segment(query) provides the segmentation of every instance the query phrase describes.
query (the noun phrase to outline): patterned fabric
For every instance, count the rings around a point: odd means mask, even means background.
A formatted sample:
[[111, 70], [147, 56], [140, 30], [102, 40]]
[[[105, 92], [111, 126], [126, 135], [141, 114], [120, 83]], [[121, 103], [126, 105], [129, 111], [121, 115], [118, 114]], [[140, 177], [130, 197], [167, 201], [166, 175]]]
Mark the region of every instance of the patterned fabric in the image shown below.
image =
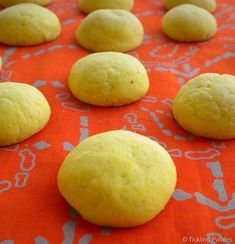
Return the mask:
[[[208, 72], [226, 73], [235, 75], [235, 3], [231, 0], [218, 0], [218, 7], [215, 13], [219, 27], [217, 35], [208, 42], [185, 44], [172, 41], [164, 36], [160, 28], [161, 19], [165, 12], [162, 0], [136, 0], [134, 11], [145, 27], [145, 37], [142, 46], [130, 53], [142, 61], [149, 73], [151, 86], [147, 96], [137, 103], [119, 108], [100, 108], [83, 104], [76, 100], [69, 91], [67, 85], [68, 74], [75, 61], [90, 53], [76, 44], [74, 33], [84, 16], [78, 9], [76, 0], [56, 0], [48, 7], [60, 17], [63, 28], [61, 37], [53, 42], [33, 47], [23, 48], [0, 46], [0, 54], [3, 58], [3, 69], [1, 73], [1, 80], [9, 80], [28, 83], [38, 88], [47, 97], [52, 109], [52, 115], [49, 124], [42, 132], [19, 144], [0, 149], [0, 243], [9, 244], [80, 243], [119, 243], [160, 244], [202, 242], [217, 243], [222, 240], [230, 243], [235, 242], [235, 160], [234, 154], [235, 141], [215, 141], [192, 136], [179, 127], [172, 117], [171, 110], [172, 101], [181, 86], [191, 78], [201, 73]], [[127, 129], [147, 136], [157, 141], [169, 151], [176, 165], [178, 173], [177, 187], [172, 198], [164, 211], [157, 217], [147, 224], [138, 228], [116, 229], [98, 227], [84, 221], [65, 201], [58, 192], [56, 181], [57, 172], [63, 160], [70, 150], [86, 137], [98, 133], [115, 129]]]

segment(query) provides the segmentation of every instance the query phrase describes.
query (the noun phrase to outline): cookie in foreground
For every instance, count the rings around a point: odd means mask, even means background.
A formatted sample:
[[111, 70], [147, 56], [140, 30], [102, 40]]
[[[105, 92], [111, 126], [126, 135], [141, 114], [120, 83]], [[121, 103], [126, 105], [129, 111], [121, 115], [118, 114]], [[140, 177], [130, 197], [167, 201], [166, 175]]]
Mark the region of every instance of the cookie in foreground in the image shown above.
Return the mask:
[[144, 136], [128, 131], [110, 131], [89, 137], [83, 141], [75, 148], [70, 152], [60, 167], [57, 178], [58, 186], [60, 192], [70, 205], [77, 210], [84, 219], [94, 224], [101, 226], [126, 227], [130, 227], [142, 225], [156, 217], [165, 207], [172, 195], [176, 184], [176, 171], [175, 166], [170, 156], [166, 150], [156, 142]]

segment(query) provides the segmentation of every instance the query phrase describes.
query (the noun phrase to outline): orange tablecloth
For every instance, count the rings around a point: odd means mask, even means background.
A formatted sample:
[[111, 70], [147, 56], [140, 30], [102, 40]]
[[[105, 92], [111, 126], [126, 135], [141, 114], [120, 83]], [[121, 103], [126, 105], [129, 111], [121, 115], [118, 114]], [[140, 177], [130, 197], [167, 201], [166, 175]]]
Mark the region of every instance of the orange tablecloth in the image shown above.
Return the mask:
[[[192, 136], [179, 127], [171, 116], [171, 103], [180, 87], [191, 78], [201, 73], [212, 72], [235, 74], [235, 4], [233, 0], [218, 0], [218, 7], [215, 13], [219, 27], [217, 35], [208, 42], [184, 44], [171, 41], [162, 34], [160, 24], [164, 11], [162, 0], [137, 0], [133, 11], [143, 23], [145, 31], [145, 38], [142, 46], [130, 53], [143, 62], [149, 73], [151, 85], [147, 96], [135, 104], [118, 108], [99, 108], [82, 104], [72, 97], [67, 87], [67, 78], [74, 61], [90, 53], [77, 45], [74, 37], [75, 29], [85, 16], [78, 10], [76, 0], [56, 0], [48, 7], [60, 17], [63, 28], [62, 34], [58, 40], [42, 45], [26, 48], [17, 48], [0, 45], [0, 53], [4, 62], [0, 80], [9, 79], [13, 81], [24, 82], [34, 85], [47, 97], [52, 109], [52, 114], [49, 124], [42, 132], [20, 144], [0, 149], [0, 243], [31, 244], [61, 243], [65, 244], [76, 243], [130, 243], [149, 244], [190, 243], [194, 242], [207, 243], [206, 237], [214, 238], [214, 243], [223, 237], [230, 243], [235, 242], [235, 141], [213, 141]], [[56, 182], [57, 171], [63, 160], [71, 149], [87, 136], [114, 129], [127, 129], [150, 137], [162, 144], [172, 156], [178, 170], [178, 180], [175, 193], [164, 211], [156, 218], [146, 225], [137, 228], [123, 229], [114, 229], [97, 227], [82, 220], [76, 212], [72, 210], [58, 192]]]

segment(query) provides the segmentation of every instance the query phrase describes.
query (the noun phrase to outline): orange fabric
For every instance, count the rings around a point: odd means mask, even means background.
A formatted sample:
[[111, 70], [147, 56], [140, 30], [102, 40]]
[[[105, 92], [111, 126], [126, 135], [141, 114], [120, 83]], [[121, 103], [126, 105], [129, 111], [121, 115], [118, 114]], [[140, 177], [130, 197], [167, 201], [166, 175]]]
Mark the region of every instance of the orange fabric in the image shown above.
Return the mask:
[[[58, 40], [39, 46], [24, 48], [14, 48], [3, 45], [0, 46], [0, 53], [4, 61], [1, 80], [10, 80], [32, 84], [42, 91], [47, 98], [52, 108], [52, 115], [48, 126], [41, 132], [20, 144], [0, 149], [0, 242], [21, 244], [36, 243], [81, 243], [133, 243], [144, 244], [190, 243], [196, 241], [206, 243], [205, 238], [211, 236], [215, 238], [223, 237], [235, 243], [235, 164], [234, 151], [235, 141], [213, 141], [192, 136], [179, 127], [171, 115], [171, 103], [182, 84], [200, 73], [209, 72], [227, 73], [235, 75], [235, 3], [230, 0], [218, 0], [218, 7], [215, 13], [219, 28], [217, 35], [209, 41], [200, 43], [186, 44], [174, 42], [164, 36], [160, 28], [160, 22], [165, 11], [161, 0], [136, 0], [133, 12], [137, 15], [144, 26], [146, 36], [142, 46], [130, 53], [142, 61], [148, 70], [151, 82], [150, 90], [145, 98], [134, 104], [117, 108], [100, 108], [82, 104], [72, 97], [67, 87], [67, 78], [74, 61], [90, 53], [77, 45], [74, 36], [75, 30], [84, 16], [78, 9], [76, 0], [56, 0], [48, 7], [60, 17], [63, 28], [62, 34]], [[123, 229], [101, 228], [88, 223], [75, 214], [58, 192], [56, 182], [57, 171], [68, 152], [86, 136], [110, 130], [124, 128], [151, 137], [160, 142], [172, 156], [177, 168], [178, 180], [175, 193], [164, 211], [148, 224], [137, 228]], [[192, 239], [197, 237], [202, 239]]]

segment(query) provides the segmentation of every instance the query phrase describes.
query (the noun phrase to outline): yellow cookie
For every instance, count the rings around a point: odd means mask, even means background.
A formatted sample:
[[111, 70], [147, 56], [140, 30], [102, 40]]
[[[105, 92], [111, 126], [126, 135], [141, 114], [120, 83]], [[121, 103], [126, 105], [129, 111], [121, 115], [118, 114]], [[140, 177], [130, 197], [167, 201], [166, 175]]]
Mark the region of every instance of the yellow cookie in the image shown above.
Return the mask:
[[10, 45], [19, 46], [30, 46], [44, 43], [56, 39], [60, 35], [61, 29], [60, 23], [56, 15], [51, 11], [46, 8], [39, 6], [35, 4], [26, 3], [12, 6], [5, 9], [0, 12], [0, 42]]
[[184, 4], [176, 7], [167, 12], [163, 18], [162, 25], [163, 32], [172, 39], [177, 41], [188, 42], [192, 42], [203, 41], [207, 40], [211, 38], [216, 34], [217, 28], [217, 23], [215, 17], [206, 10], [191, 4]]
[[85, 48], [95, 52], [104, 51], [115, 51], [124, 52], [129, 51], [138, 47], [142, 43], [143, 39], [144, 33], [142, 25], [138, 19], [131, 13], [125, 10], [115, 10], [103, 9], [101, 10], [97, 10], [89, 14], [82, 22], [78, 28], [76, 32], [76, 38], [79, 44]]
[[199, 136], [217, 139], [228, 139], [235, 138], [235, 76], [225, 74], [223, 75], [212, 73], [207, 73], [198, 76], [190, 81], [181, 88], [174, 101], [173, 106], [173, 113], [176, 120], [184, 129], [194, 134]]
[[88, 13], [92, 12], [99, 9], [124, 9], [129, 11], [133, 8], [134, 2], [134, 0], [124, 0], [126, 1], [120, 0], [80, 0], [80, 8], [83, 12]]
[[86, 220], [97, 225], [119, 227], [128, 227], [142, 225], [149, 221], [162, 211], [169, 200], [174, 190], [176, 182], [176, 170], [173, 162], [167, 151], [156, 142], [146, 137], [127, 131], [110, 131], [93, 136], [85, 140], [69, 153], [60, 168], [57, 179], [59, 191], [62, 195], [81, 215]]
[[47, 5], [53, 1], [51, 0], [0, 0], [0, 6], [5, 7], [6, 7], [18, 4], [25, 3], [32, 3], [37, 4], [43, 6]]
[[40, 91], [33, 87], [29, 85], [21, 83], [9, 82], [0, 83], [0, 146], [5, 146], [17, 143], [22, 141], [30, 137], [43, 129], [46, 125], [49, 119], [50, 115], [50, 107], [46, 99]]
[[69, 87], [74, 96], [83, 102], [99, 106], [118, 106], [128, 104], [136, 101], [146, 94], [149, 87], [149, 81], [147, 73], [143, 65], [139, 61], [139, 60], [130, 55], [116, 52], [102, 52], [89, 55], [77, 61], [72, 68], [69, 78]]
[[0, 55], [0, 71], [2, 67], [2, 59]]
[[165, 0], [165, 6], [168, 10], [179, 5], [186, 4], [192, 4], [205, 9], [210, 12], [213, 12], [216, 8], [216, 1], [214, 0]]

